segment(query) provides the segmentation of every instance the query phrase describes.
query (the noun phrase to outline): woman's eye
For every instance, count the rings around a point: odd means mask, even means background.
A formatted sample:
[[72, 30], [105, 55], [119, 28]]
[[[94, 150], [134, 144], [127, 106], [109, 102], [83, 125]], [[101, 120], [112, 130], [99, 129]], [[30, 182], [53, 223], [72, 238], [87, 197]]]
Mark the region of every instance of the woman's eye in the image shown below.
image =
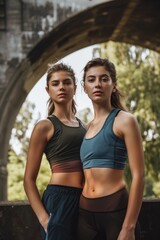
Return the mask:
[[109, 78], [105, 77], [101, 79], [104, 83], [105, 82], [109, 81]]
[[72, 82], [70, 81], [66, 81], [65, 84], [68, 85], [72, 84]]
[[88, 79], [88, 82], [93, 82], [95, 80], [93, 79]]

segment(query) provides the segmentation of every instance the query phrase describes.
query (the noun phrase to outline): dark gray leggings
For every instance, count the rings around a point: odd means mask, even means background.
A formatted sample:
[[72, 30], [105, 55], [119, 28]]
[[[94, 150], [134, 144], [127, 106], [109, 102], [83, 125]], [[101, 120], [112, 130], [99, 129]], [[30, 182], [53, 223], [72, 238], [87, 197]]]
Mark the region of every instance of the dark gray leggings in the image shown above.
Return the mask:
[[[77, 240], [117, 240], [119, 233], [120, 233], [125, 216], [128, 202], [128, 194], [125, 188], [115, 193], [105, 197], [94, 199], [88, 199], [81, 196], [78, 225], [77, 232]], [[140, 236], [139, 225], [137, 224], [136, 230], [135, 232], [136, 240], [140, 240]], [[86, 209], [82, 209], [82, 207], [89, 208], [88, 210]], [[119, 206], [118, 204], [119, 201]], [[98, 211], [95, 210], [97, 209]]]

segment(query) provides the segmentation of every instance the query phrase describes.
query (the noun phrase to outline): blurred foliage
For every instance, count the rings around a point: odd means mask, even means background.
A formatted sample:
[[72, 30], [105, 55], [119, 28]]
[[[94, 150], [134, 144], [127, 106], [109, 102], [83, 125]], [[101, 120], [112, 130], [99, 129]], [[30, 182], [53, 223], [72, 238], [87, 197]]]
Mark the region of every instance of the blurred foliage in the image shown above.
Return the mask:
[[[123, 43], [108, 42], [100, 45], [101, 49], [101, 57], [107, 57], [115, 64], [117, 72], [118, 80], [118, 87], [123, 95], [125, 96], [125, 102], [128, 109], [131, 112], [135, 115], [139, 123], [141, 131], [143, 142], [145, 161], [145, 187], [144, 196], [151, 196], [160, 197], [160, 190], [159, 186], [160, 178], [160, 144], [159, 140], [160, 132], [160, 95], [159, 91], [160, 87], [160, 55], [157, 53], [148, 49], [145, 49], [141, 47]], [[126, 174], [126, 178], [129, 186], [130, 184], [130, 176], [129, 167], [127, 166]]]
[[[8, 200], [23, 200], [27, 199], [23, 186], [23, 181], [26, 162], [28, 145], [29, 145], [29, 140], [31, 132], [33, 127], [40, 118], [40, 114], [36, 115], [35, 114], [35, 105], [27, 101], [23, 104], [23, 105], [16, 119], [12, 132], [10, 143], [10, 149], [8, 155], [8, 166], [7, 164], [8, 172]], [[37, 185], [41, 195], [49, 180], [50, 176], [50, 172], [49, 165], [44, 155], [42, 161], [42, 162], [37, 180]]]
[[81, 120], [86, 126], [93, 118], [93, 114], [90, 108], [86, 108], [82, 110], [78, 112], [77, 112], [76, 116], [80, 119], [81, 119]]

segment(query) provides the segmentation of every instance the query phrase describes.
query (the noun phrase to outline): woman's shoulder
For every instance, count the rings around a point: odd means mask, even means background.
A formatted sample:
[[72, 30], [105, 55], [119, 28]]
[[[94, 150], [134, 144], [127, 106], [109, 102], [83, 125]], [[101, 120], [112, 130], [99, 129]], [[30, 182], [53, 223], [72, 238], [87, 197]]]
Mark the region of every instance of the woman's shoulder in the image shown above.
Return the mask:
[[33, 139], [38, 139], [40, 140], [45, 139], [49, 140], [52, 136], [54, 132], [54, 127], [50, 120], [48, 119], [41, 119], [43, 120], [39, 120], [35, 125], [32, 132], [31, 137]]
[[123, 121], [123, 124], [125, 122], [136, 121], [136, 117], [131, 113], [130, 112], [121, 110], [118, 115], [119, 120]]
[[46, 128], [50, 126], [51, 125], [52, 125], [50, 120], [47, 118], [43, 119], [42, 119], [37, 122], [35, 126], [41, 128]]
[[44, 133], [45, 131], [45, 133], [49, 131], [53, 128], [53, 125], [50, 120], [46, 118], [47, 119], [42, 119], [37, 122], [34, 127], [34, 131], [38, 131]]
[[117, 121], [119, 128], [124, 129], [124, 130], [129, 128], [133, 128], [137, 127], [138, 124], [137, 119], [132, 113], [128, 112], [121, 110], [123, 111], [120, 111], [117, 117]]

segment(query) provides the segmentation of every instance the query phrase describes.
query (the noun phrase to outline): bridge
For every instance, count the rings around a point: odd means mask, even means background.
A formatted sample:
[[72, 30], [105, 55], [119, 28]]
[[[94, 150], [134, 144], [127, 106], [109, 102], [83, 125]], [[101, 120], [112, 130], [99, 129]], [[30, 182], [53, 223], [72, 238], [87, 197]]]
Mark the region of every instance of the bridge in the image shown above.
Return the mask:
[[[71, 53], [82, 48], [95, 44], [110, 41], [125, 42], [153, 50], [160, 53], [160, 0], [73, 0], [50, 0], [46, 1], [40, 0], [0, 0], [0, 227], [0, 239], [10, 240], [33, 239], [34, 234], [40, 239], [37, 220], [28, 202], [6, 202], [7, 198], [7, 170], [8, 148], [11, 131], [17, 115], [25, 99], [33, 87], [46, 71], [48, 62], [55, 62]], [[150, 201], [144, 200], [142, 206], [139, 218], [141, 225], [141, 240], [155, 240], [160, 238], [160, 231], [158, 223], [160, 220], [160, 200]]]
[[28, 94], [37, 82], [46, 71], [48, 62], [54, 62], [58, 59], [60, 59], [77, 50], [94, 44], [109, 41], [109, 40], [134, 44], [160, 52], [160, 13], [159, 15], [160, 4], [160, 0], [112, 0], [100, 1], [96, 0], [92, 1], [78, 0], [73, 1], [69, 0], [57, 1], [59, 0], [50, 0], [46, 1], [40, 0], [0, 0], [0, 84], [0, 177], [0, 190], [1, 188], [0, 200], [7, 200], [7, 170], [8, 146], [12, 128], [20, 108]]

